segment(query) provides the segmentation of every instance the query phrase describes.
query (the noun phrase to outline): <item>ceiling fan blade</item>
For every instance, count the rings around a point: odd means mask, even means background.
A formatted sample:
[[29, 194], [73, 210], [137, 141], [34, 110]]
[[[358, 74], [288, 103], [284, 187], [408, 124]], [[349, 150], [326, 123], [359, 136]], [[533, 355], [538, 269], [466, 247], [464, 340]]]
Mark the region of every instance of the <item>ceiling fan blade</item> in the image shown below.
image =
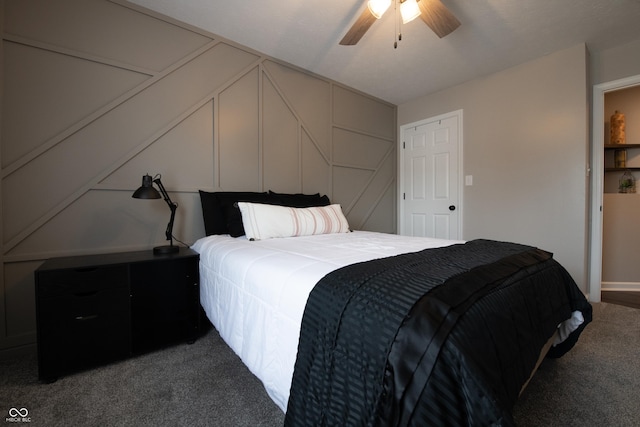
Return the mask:
[[370, 11], [368, 7], [366, 7], [363, 12], [353, 25], [348, 31], [339, 43], [341, 45], [353, 45], [357, 44], [359, 40], [363, 37], [366, 32], [373, 24], [377, 19]]
[[443, 4], [440, 0], [419, 0], [418, 2], [421, 12], [420, 18], [434, 31], [439, 38], [442, 38], [454, 31], [461, 23]]

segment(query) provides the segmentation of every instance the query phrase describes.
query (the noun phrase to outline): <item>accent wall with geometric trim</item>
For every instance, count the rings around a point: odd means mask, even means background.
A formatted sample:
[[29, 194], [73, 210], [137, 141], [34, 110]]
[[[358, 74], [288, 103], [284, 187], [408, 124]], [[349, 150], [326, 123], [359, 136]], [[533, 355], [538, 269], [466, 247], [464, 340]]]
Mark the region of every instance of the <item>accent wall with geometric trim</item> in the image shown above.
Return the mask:
[[4, 0], [2, 12], [2, 127], [0, 136], [2, 251], [0, 295], [0, 351], [32, 349], [36, 339], [33, 271], [48, 257], [148, 249], [163, 242], [170, 211], [162, 200], [138, 200], [130, 197], [145, 174], [159, 174], [173, 201], [179, 205], [173, 230], [176, 238], [189, 245], [205, 234], [198, 191], [261, 191], [321, 193], [341, 204], [352, 228], [394, 233], [396, 226], [396, 106], [292, 66], [212, 34], [118, 0]]

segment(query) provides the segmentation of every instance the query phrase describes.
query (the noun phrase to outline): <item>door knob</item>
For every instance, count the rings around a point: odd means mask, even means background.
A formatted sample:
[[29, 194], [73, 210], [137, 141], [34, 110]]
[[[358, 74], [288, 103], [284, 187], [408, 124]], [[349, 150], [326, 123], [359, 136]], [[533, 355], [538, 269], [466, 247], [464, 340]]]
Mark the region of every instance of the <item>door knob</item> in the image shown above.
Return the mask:
[[450, 205], [449, 208], [450, 211], [453, 211], [457, 208], [453, 205]]

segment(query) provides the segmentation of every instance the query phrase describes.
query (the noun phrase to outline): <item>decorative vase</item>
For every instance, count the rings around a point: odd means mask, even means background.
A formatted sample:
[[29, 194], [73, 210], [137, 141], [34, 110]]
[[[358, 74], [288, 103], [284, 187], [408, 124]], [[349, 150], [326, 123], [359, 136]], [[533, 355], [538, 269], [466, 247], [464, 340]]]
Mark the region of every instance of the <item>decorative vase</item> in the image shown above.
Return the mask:
[[610, 140], [611, 144], [625, 144], [625, 138], [626, 140], [625, 131], [625, 115], [617, 110], [615, 110], [615, 113], [611, 116], [610, 121]]
[[617, 149], [615, 150], [614, 151], [614, 164], [615, 168], [625, 168], [626, 166], [626, 149]]

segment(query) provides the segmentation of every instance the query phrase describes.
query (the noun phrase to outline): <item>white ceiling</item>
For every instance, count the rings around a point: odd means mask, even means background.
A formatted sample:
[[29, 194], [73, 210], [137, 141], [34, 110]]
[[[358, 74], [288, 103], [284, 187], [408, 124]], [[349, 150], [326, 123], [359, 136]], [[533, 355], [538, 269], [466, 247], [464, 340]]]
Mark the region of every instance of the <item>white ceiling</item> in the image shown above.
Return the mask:
[[394, 50], [396, 21], [392, 9], [373, 25], [356, 46], [339, 46], [338, 42], [366, 6], [366, 0], [327, 0], [321, 1], [279, 0], [129, 0], [135, 3], [203, 29], [261, 52], [393, 103], [401, 104], [409, 100], [567, 48], [583, 43], [593, 52], [640, 39], [640, 0], [441, 0], [463, 24], [446, 38], [439, 39], [419, 18], [402, 27], [403, 39]]

